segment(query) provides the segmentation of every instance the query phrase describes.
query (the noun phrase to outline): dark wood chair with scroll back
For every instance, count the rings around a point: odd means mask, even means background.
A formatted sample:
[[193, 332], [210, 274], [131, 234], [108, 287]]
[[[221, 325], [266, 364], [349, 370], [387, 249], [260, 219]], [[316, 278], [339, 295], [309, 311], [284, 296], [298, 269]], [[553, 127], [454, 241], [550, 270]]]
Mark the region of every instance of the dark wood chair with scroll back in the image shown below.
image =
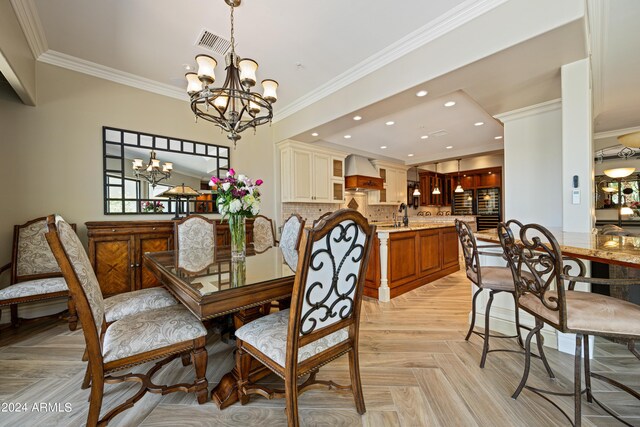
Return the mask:
[[[206, 340], [206, 327], [182, 305], [175, 305], [127, 316], [107, 326], [105, 315], [105, 305], [97, 279], [93, 271], [88, 257], [78, 237], [68, 224], [59, 217], [50, 216], [47, 220], [48, 231], [46, 237], [68, 285], [70, 294], [77, 307], [87, 348], [92, 381], [87, 426], [106, 425], [116, 415], [131, 407], [148, 392], [166, 394], [179, 391], [196, 393], [199, 403], [208, 402], [207, 383], [205, 376], [207, 363]], [[152, 377], [161, 367], [184, 354], [190, 354], [195, 369], [196, 379], [194, 383], [184, 383], [167, 386], [153, 384]], [[142, 386], [135, 395], [100, 418], [105, 383], [110, 383], [139, 382]], [[112, 374], [157, 359], [161, 359], [145, 374], [132, 373], [117, 375]]]
[[[523, 343], [520, 328], [531, 329], [520, 324], [519, 313], [515, 305], [515, 318], [516, 334], [512, 336], [494, 335], [490, 334], [490, 313], [494, 295], [503, 292], [511, 294], [515, 304], [516, 300], [514, 281], [509, 266], [481, 266], [480, 261], [480, 255], [504, 258], [502, 251], [498, 252], [485, 251], [480, 249], [495, 248], [502, 248], [498, 244], [478, 246], [472, 229], [468, 223], [455, 219], [455, 225], [461, 245], [464, 259], [467, 278], [478, 287], [472, 299], [472, 317], [470, 327], [464, 340], [468, 340], [473, 333], [483, 338], [483, 349], [481, 358], [480, 367], [484, 368], [488, 353], [498, 351], [515, 352], [515, 350], [505, 349], [490, 349], [489, 338], [516, 338], [519, 345], [523, 348]], [[485, 311], [485, 327], [482, 333], [474, 330], [476, 318], [476, 300], [483, 290], [487, 290], [490, 294]], [[511, 223], [520, 224], [515, 219]]]
[[[639, 360], [640, 356], [633, 343], [640, 338], [640, 306], [635, 304], [608, 296], [574, 290], [576, 283], [596, 283], [606, 285], [640, 285], [639, 279], [606, 279], [585, 277], [586, 267], [580, 259], [563, 255], [558, 242], [550, 231], [536, 223], [521, 226], [517, 242], [509, 225], [500, 223], [498, 227], [499, 236], [515, 282], [518, 307], [535, 317], [535, 326], [529, 333], [525, 342], [525, 364], [523, 376], [520, 383], [512, 397], [516, 399], [524, 388], [539, 395], [559, 409], [574, 426], [581, 426], [582, 393], [586, 393], [588, 403], [595, 402], [606, 412], [625, 425], [632, 426], [595, 398], [591, 384], [591, 378], [602, 380], [640, 400], [640, 393], [614, 379], [590, 371], [589, 350], [589, 336], [612, 337], [627, 340], [629, 349]], [[531, 356], [531, 341], [534, 335], [540, 338], [540, 331], [545, 323], [564, 333], [572, 333], [576, 335], [574, 363], [574, 391], [565, 393], [543, 390], [527, 385]], [[562, 396], [572, 396], [574, 400], [574, 417], [572, 422], [570, 416], [543, 394]], [[584, 359], [585, 390], [581, 390], [581, 359]], [[543, 357], [550, 378], [554, 378], [553, 373]]]
[[[47, 229], [46, 216], [29, 221], [24, 224], [14, 226], [12, 258], [11, 263], [3, 267], [0, 272], [10, 269], [10, 285], [0, 290], [0, 316], [2, 307], [10, 306], [11, 322], [11, 327], [18, 327], [22, 322], [36, 319], [23, 319], [19, 317], [18, 305], [21, 304], [52, 299], [66, 298], [68, 302], [68, 317], [69, 327], [72, 331], [76, 329], [78, 319], [73, 301], [69, 295], [68, 288], [56, 261], [47, 243], [45, 236]], [[72, 229], [75, 230], [75, 224], [71, 224]], [[62, 315], [58, 313], [50, 317]]]
[[[357, 211], [342, 209], [326, 217], [310, 230], [304, 232], [300, 246], [301, 250], [293, 291], [291, 309], [280, 311], [250, 322], [236, 331], [237, 343], [237, 364], [240, 368], [238, 387], [241, 404], [247, 403], [251, 394], [259, 394], [269, 398], [285, 396], [289, 426], [299, 426], [297, 404], [298, 395], [311, 388], [326, 387], [352, 390], [358, 413], [363, 414], [365, 409], [359, 370], [358, 349], [359, 319], [364, 281], [375, 228]], [[316, 380], [316, 375], [320, 367], [345, 354], [349, 355], [351, 386], [340, 386], [331, 381]], [[249, 382], [248, 373], [253, 356], [285, 381], [285, 390], [273, 390]], [[308, 374], [308, 379], [301, 385], [297, 385], [297, 379]]]

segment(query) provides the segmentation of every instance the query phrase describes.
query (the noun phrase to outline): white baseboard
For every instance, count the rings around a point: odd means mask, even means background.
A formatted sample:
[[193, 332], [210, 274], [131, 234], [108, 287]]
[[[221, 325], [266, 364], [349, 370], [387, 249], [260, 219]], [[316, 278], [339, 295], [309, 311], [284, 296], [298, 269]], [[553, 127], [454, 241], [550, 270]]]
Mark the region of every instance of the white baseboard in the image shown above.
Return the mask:
[[[57, 299], [53, 299], [29, 303], [18, 304], [18, 311], [19, 317], [26, 318], [34, 318], [54, 314], [63, 311], [68, 307], [66, 298], [61, 298]], [[2, 316], [0, 319], [0, 324], [5, 324], [10, 323], [10, 310], [9, 306], [1, 308]]]
[[[575, 340], [576, 334], [557, 332], [558, 350], [565, 353], [573, 355], [575, 354]], [[593, 355], [595, 344], [595, 339], [592, 334], [589, 338], [589, 358], [593, 360]], [[584, 353], [582, 356], [584, 357]]]

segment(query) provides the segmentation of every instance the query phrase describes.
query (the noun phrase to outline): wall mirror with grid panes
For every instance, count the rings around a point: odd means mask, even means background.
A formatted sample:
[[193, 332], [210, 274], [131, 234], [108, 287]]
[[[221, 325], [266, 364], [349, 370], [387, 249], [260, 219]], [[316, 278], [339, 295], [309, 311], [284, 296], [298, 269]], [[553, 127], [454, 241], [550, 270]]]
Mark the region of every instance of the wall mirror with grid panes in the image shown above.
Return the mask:
[[[108, 127], [103, 127], [104, 212], [109, 215], [128, 214], [172, 214], [189, 212], [194, 213], [216, 213], [215, 196], [208, 184], [212, 176], [223, 177], [230, 168], [230, 149], [226, 146], [216, 145], [170, 137]], [[161, 166], [167, 162], [173, 163], [173, 168], [170, 177], [160, 181], [154, 186], [144, 178], [137, 178], [133, 169], [133, 159], [141, 159], [144, 164], [148, 164], [153, 149]], [[192, 188], [200, 193], [199, 197], [178, 201], [160, 195], [174, 186], [183, 184]]]

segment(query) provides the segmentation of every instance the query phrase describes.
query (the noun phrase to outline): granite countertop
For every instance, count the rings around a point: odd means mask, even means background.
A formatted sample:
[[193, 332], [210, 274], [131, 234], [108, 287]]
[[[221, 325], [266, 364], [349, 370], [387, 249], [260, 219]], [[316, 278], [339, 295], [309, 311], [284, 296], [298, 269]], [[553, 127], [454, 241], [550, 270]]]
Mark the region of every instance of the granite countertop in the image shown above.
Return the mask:
[[377, 224], [376, 232], [381, 233], [391, 233], [406, 232], [423, 230], [430, 229], [435, 229], [449, 227], [454, 227], [455, 225], [454, 221], [448, 220], [450, 221], [438, 221], [419, 223], [410, 223], [408, 227], [394, 227], [388, 223]]
[[[640, 237], [597, 235], [590, 233], [565, 232], [558, 229], [550, 229], [554, 236], [558, 242], [563, 253], [581, 258], [585, 258], [604, 263], [611, 264], [618, 264], [636, 268], [640, 268]], [[476, 239], [490, 242], [499, 243], [499, 240], [496, 229], [493, 229], [475, 233]]]

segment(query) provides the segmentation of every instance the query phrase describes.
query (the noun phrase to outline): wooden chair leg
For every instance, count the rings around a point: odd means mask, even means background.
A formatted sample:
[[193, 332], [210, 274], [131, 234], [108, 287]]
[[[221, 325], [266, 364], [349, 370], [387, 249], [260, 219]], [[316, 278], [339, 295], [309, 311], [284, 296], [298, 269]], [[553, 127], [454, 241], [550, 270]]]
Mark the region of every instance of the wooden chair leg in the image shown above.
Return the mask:
[[362, 415], [366, 412], [365, 404], [363, 394], [359, 366], [359, 358], [358, 354], [357, 349], [353, 349], [348, 353], [349, 359], [349, 365], [351, 381], [351, 385], [356, 407], [358, 413]]
[[69, 325], [68, 323], [69, 330], [74, 331], [77, 329], [77, 325], [78, 321], [77, 313], [75, 303], [71, 297], [69, 297], [68, 300], [68, 309], [69, 313], [68, 318]]
[[18, 314], [18, 305], [16, 304], [11, 304], [10, 307], [11, 325], [14, 329], [15, 328], [19, 327], [20, 323], [19, 317]]
[[104, 389], [104, 378], [101, 374], [100, 376], [93, 379], [91, 386], [91, 391], [89, 403], [89, 411], [86, 425], [92, 427], [98, 425], [101, 408], [103, 399]]
[[482, 291], [482, 289], [479, 289], [476, 293], [475, 291], [472, 301], [472, 317], [470, 327], [467, 334], [465, 338], [465, 340], [469, 340], [475, 326], [476, 316], [476, 302], [477, 298]]
[[288, 422], [288, 427], [299, 427], [298, 410], [298, 392], [296, 379], [296, 375], [285, 375], [285, 390], [286, 410]]
[[91, 373], [90, 364], [88, 361], [87, 365], [84, 378], [81, 387], [81, 389], [86, 389], [90, 387], [91, 383]]
[[583, 338], [582, 334], [576, 334], [575, 356], [574, 361], [574, 402], [575, 408], [574, 427], [581, 427], [581, 363], [582, 339]]
[[185, 353], [181, 355], [181, 361], [183, 366], [185, 367], [190, 365], [192, 361], [192, 358], [190, 353]]
[[249, 402], [249, 395], [243, 390], [248, 383], [249, 379], [249, 374], [251, 366], [251, 356], [247, 352], [242, 349], [242, 341], [238, 339], [237, 341], [236, 360], [236, 366], [239, 370], [238, 375], [238, 384], [237, 391], [239, 400], [242, 406]]
[[484, 340], [483, 351], [480, 364], [480, 368], [484, 368], [489, 348], [490, 328], [490, 311], [492, 304], [494, 296], [494, 292], [491, 290], [489, 300], [486, 307], [485, 312], [485, 323]]
[[206, 378], [206, 374], [208, 355], [203, 343], [202, 347], [197, 348], [192, 351], [191, 356], [194, 365], [196, 381], [196, 395], [199, 404], [203, 404], [208, 402], [208, 382]]

